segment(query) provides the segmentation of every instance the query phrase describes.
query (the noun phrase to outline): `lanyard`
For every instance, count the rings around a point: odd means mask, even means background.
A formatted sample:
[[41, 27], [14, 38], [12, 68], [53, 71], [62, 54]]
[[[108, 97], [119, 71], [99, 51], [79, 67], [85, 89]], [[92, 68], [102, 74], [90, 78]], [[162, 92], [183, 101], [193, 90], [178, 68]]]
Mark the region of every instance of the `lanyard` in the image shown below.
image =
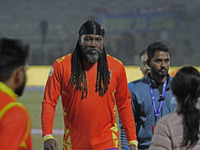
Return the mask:
[[[162, 100], [159, 105], [158, 109], [158, 111], [156, 106], [155, 97], [153, 91], [153, 89], [151, 83], [150, 78], [148, 78], [149, 86], [151, 94], [153, 105], [155, 113], [156, 119], [157, 119], [161, 111], [162, 106], [163, 102]], [[165, 97], [165, 93], [167, 80], [165, 80], [163, 85], [162, 94], [163, 99]]]

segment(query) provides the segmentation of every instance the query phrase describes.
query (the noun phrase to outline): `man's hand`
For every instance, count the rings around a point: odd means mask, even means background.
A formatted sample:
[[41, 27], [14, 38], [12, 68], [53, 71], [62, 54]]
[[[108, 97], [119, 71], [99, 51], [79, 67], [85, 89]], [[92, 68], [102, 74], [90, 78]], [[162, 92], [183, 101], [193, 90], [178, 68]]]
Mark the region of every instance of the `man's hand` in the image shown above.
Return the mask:
[[44, 144], [44, 150], [59, 150], [57, 142], [56, 143], [55, 139], [49, 139], [45, 141]]
[[132, 145], [129, 145], [130, 150], [137, 150], [137, 148], [134, 144], [130, 144]]

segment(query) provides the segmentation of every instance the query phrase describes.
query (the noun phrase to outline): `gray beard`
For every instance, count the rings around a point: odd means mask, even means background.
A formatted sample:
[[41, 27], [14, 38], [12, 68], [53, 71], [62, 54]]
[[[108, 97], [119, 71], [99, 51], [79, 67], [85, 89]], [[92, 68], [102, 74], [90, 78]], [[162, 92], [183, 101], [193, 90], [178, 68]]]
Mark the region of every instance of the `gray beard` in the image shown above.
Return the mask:
[[[100, 55], [104, 52], [101, 50], [89, 48], [82, 50], [82, 55], [84, 60], [89, 63], [92, 64], [94, 64], [97, 60], [98, 62], [98, 59], [102, 56]], [[92, 53], [91, 55], [90, 50], [95, 50], [99, 53], [93, 54]]]
[[88, 63], [93, 64], [97, 61], [98, 61], [99, 57], [100, 59], [100, 54], [93, 55], [86, 53], [87, 54], [83, 54], [85, 55], [85, 59]]

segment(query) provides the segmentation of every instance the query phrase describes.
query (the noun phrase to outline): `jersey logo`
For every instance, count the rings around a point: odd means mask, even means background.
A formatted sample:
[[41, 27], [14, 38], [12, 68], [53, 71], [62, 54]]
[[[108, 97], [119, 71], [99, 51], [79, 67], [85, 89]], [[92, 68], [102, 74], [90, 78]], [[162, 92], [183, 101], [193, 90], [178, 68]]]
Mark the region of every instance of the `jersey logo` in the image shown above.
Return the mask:
[[52, 76], [54, 70], [53, 67], [52, 67], [49, 73], [49, 76]]

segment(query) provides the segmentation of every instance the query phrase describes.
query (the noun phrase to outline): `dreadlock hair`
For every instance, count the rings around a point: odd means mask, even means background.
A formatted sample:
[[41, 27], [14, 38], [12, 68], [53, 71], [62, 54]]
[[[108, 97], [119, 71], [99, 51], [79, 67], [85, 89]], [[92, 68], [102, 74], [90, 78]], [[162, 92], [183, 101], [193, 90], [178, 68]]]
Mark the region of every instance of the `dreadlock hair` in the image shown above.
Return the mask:
[[[81, 47], [78, 41], [76, 45], [76, 46], [73, 53], [72, 52], [72, 57], [71, 61], [72, 65], [71, 70], [71, 75], [70, 80], [73, 87], [75, 86], [75, 90], [81, 90], [82, 92], [82, 99], [86, 98], [87, 96], [88, 91], [87, 84], [87, 80], [83, 63], [83, 60], [81, 52]], [[105, 48], [104, 46], [100, 57], [98, 60], [97, 73], [96, 84], [96, 88], [95, 92], [98, 92], [99, 90], [99, 96], [101, 96], [101, 97], [105, 94], [108, 89], [108, 85], [110, 84], [110, 73], [108, 68], [107, 57], [105, 50]], [[92, 34], [104, 36], [104, 29], [101, 29], [101, 25], [92, 20], [90, 20], [88, 21], [82, 25], [79, 31], [79, 36], [81, 36], [87, 34]]]
[[178, 104], [180, 108], [179, 109], [177, 113], [180, 115], [181, 113], [183, 116], [183, 121], [184, 133], [182, 145], [187, 147], [188, 149], [191, 148], [198, 142], [199, 138], [198, 134], [200, 133], [199, 130], [200, 115], [200, 111], [196, 106], [198, 99], [200, 96], [200, 74], [197, 69], [191, 66], [185, 66], [179, 70], [173, 79], [172, 84], [172, 90], [173, 94], [177, 97]]

